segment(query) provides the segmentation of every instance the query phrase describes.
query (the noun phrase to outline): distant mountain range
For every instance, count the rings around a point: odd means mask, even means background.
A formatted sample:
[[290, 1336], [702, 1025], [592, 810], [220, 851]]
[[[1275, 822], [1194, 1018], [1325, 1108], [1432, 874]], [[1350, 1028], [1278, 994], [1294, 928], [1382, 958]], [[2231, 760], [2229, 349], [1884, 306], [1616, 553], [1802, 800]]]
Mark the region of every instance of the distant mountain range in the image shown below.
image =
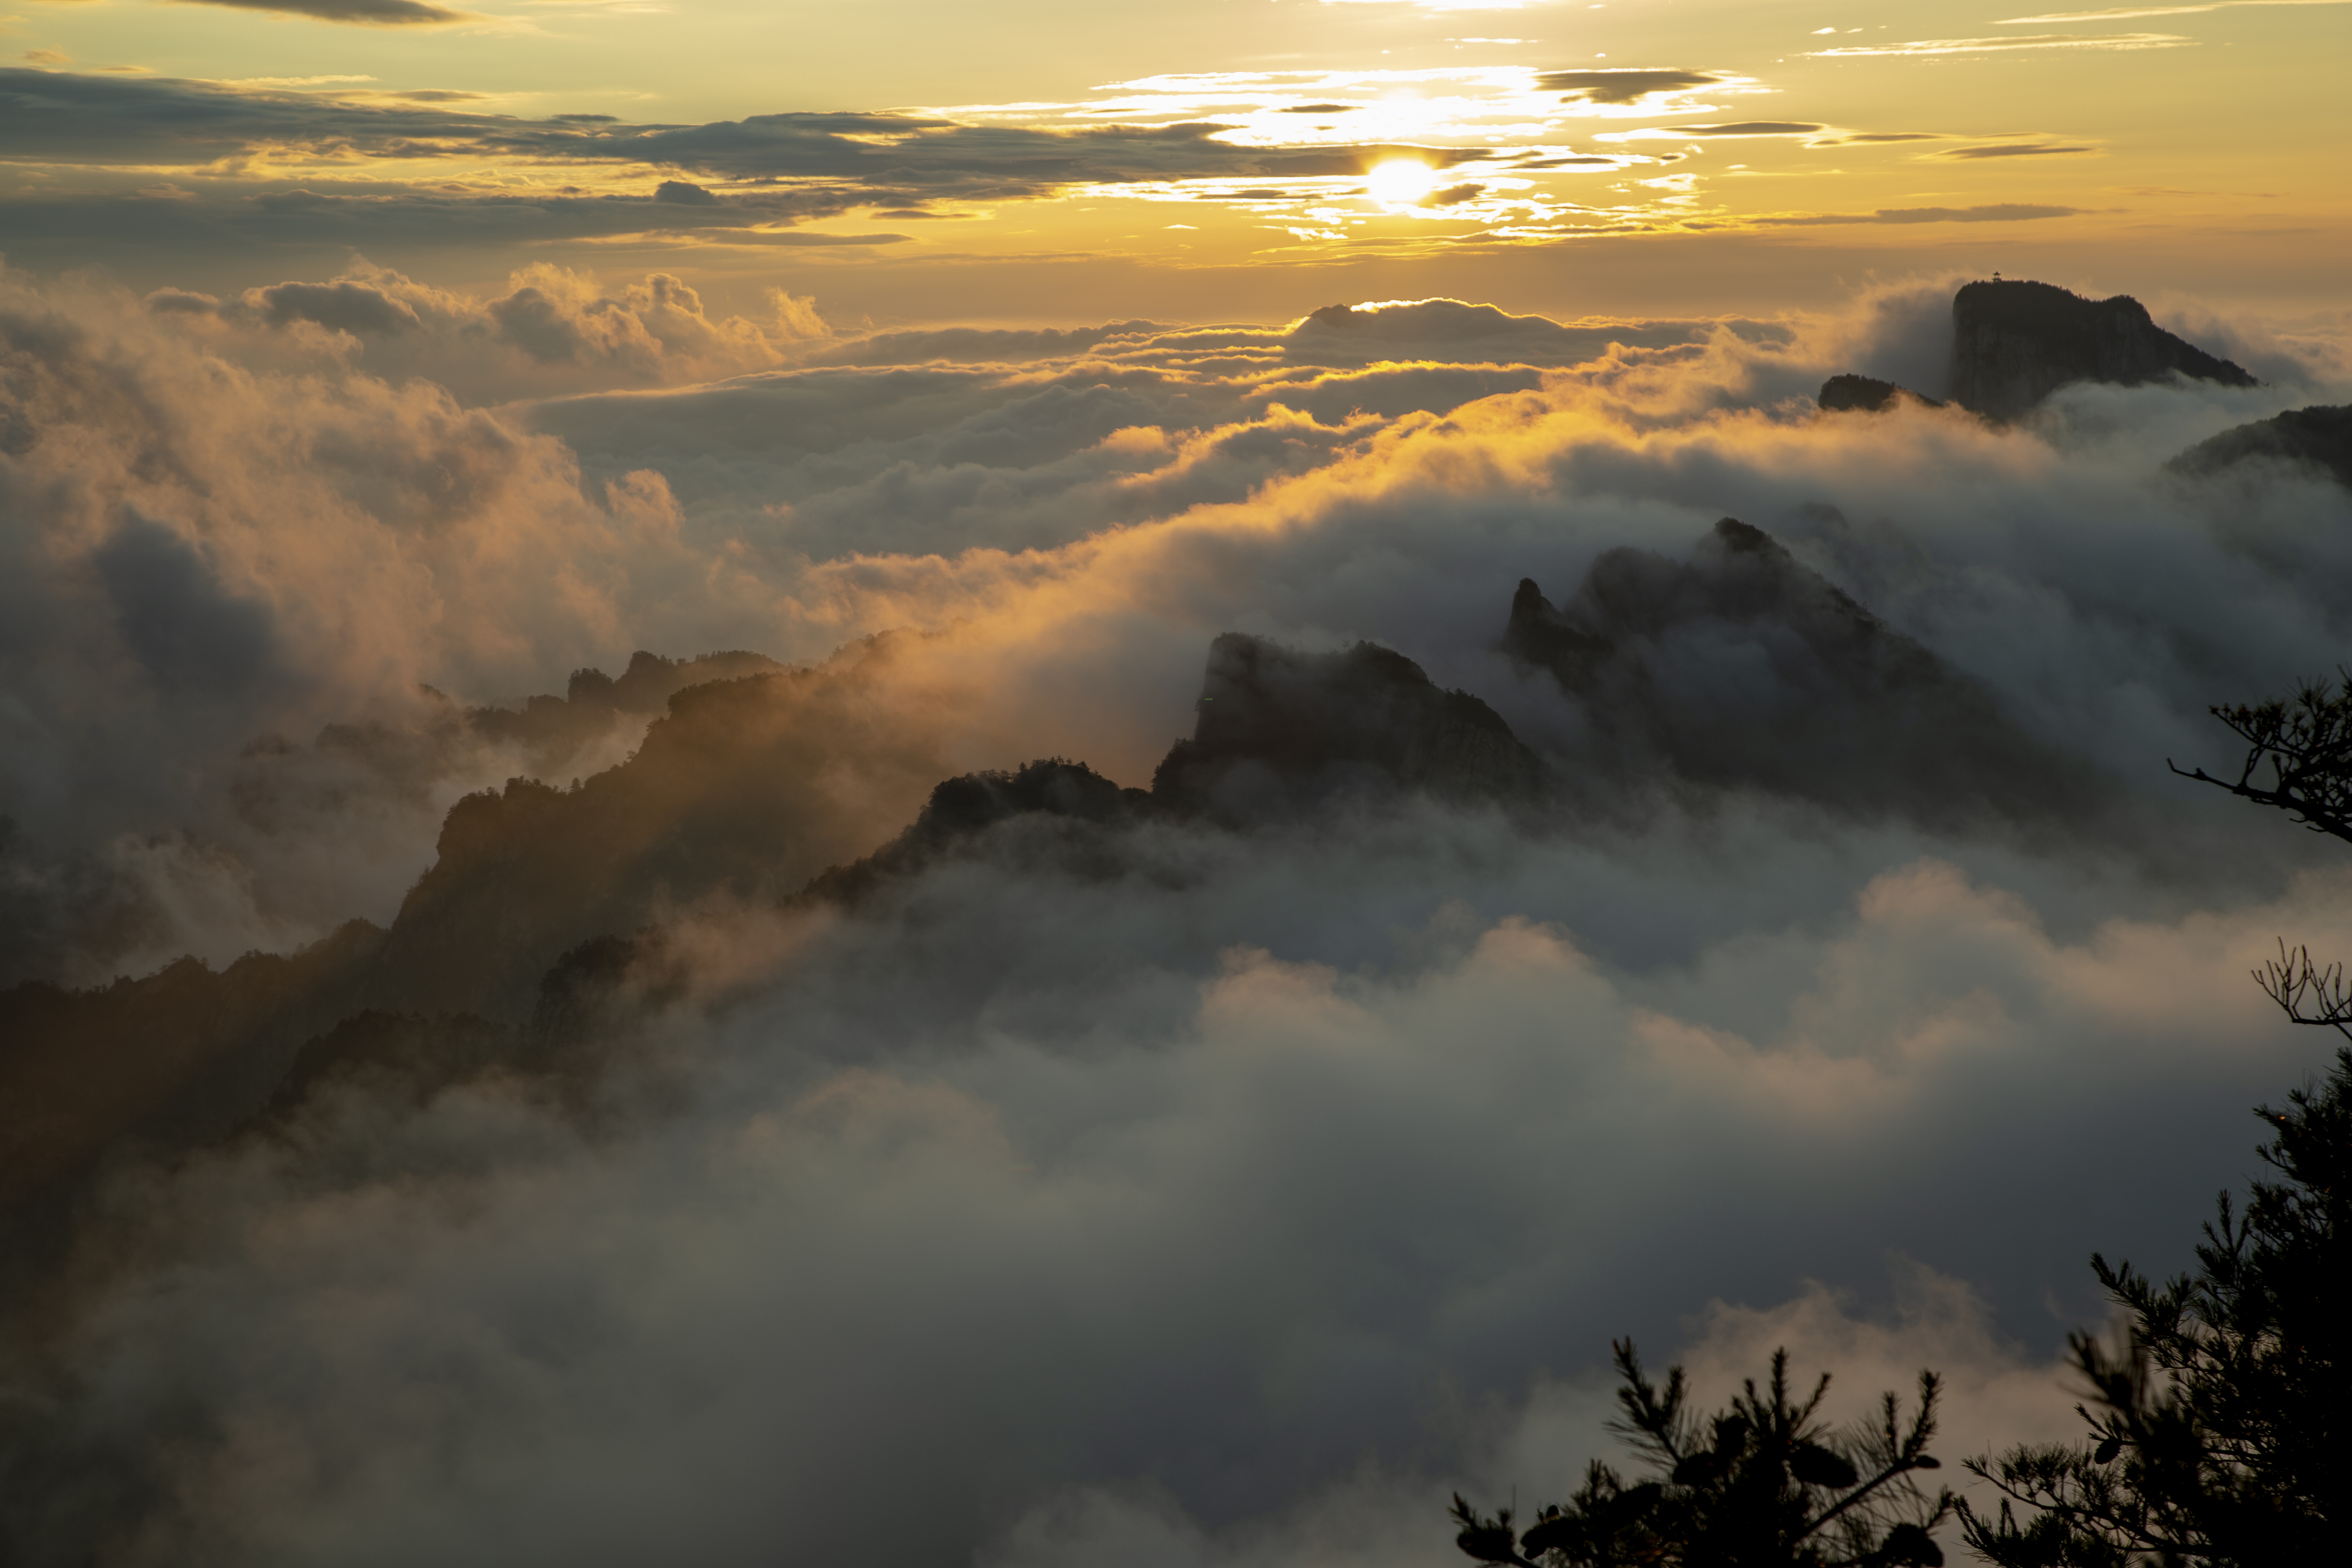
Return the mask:
[[218, 973], [192, 959], [93, 991], [26, 984], [0, 993], [0, 1208], [25, 1259], [110, 1150], [170, 1152], [268, 1132], [340, 1082], [418, 1097], [489, 1072], [533, 1082], [559, 1100], [591, 1083], [635, 1017], [675, 992], [674, 921], [713, 902], [784, 911], [861, 910], [947, 860], [994, 851], [1108, 877], [1127, 874], [1129, 833], [1162, 823], [1233, 833], [1283, 832], [1416, 794], [1475, 808], [1572, 819], [1596, 803], [1654, 790], [1759, 789], [1843, 812], [1955, 822], [2067, 825], [2087, 812], [2105, 788], [2095, 770], [2018, 730], [1989, 692], [1857, 604], [1761, 531], [1726, 518], [1684, 562], [1627, 548], [1602, 554], [1562, 606], [1524, 581], [1500, 620], [1500, 649], [1557, 686], [1586, 716], [1587, 739], [1576, 755], [1541, 760], [1486, 701], [1438, 685], [1411, 658], [1370, 643], [1317, 654], [1234, 633], [1210, 644], [1193, 732], [1171, 745], [1148, 789], [1122, 788], [1079, 763], [1055, 759], [941, 782], [912, 825], [862, 861], [821, 865], [811, 824], [830, 808], [808, 785], [858, 710], [864, 669], [892, 656], [887, 636], [814, 670], [736, 653], [677, 664], [640, 653], [619, 680], [583, 671], [567, 693], [468, 721], [523, 727], [553, 755], [597, 713], [664, 703], [630, 758], [567, 789], [520, 777], [448, 810], [436, 858], [385, 930], [359, 920], [291, 956], [251, 955]]

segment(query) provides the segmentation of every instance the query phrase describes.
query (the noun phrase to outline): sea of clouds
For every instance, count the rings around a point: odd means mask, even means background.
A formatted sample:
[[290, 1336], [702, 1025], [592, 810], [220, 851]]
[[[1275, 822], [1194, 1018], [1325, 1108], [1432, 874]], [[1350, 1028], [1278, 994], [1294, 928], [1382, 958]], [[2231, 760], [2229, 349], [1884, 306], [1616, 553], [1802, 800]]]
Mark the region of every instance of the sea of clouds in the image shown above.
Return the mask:
[[[455, 799], [525, 769], [514, 747], [432, 729], [441, 707], [561, 690], [573, 668], [739, 647], [842, 673], [789, 788], [811, 866], [870, 853], [950, 773], [1062, 754], [1138, 785], [1191, 720], [1209, 638], [1236, 629], [1312, 650], [1375, 640], [1489, 702], [1565, 777], [1587, 752], [1586, 714], [1496, 647], [1520, 577], [1562, 598], [1615, 546], [1683, 558], [1723, 515], [1754, 524], [1965, 674], [2117, 800], [2109, 821], [1951, 820], [1742, 789], [1659, 787], [1547, 817], [1416, 799], [1235, 830], [1157, 821], [1089, 858], [1013, 829], [846, 913], [708, 903], [674, 911], [697, 983], [590, 1117], [489, 1080], [411, 1104], [347, 1086], [286, 1135], [118, 1174], [93, 1201], [105, 1243], [9, 1330], [11, 1528], [35, 1562], [283, 1563], [1219, 1563], [1443, 1561], [1445, 1492], [1551, 1501], [1604, 1451], [1609, 1339], [1686, 1360], [1713, 1400], [1785, 1343], [1855, 1412], [1929, 1364], [1951, 1378], [1947, 1458], [2069, 1427], [2053, 1360], [2066, 1329], [2102, 1319], [2085, 1254], [2179, 1267], [2212, 1192], [2254, 1170], [2251, 1117], [2322, 1060], [2245, 978], [2279, 937], [2352, 952], [2352, 860], [2164, 767], [2231, 759], [2207, 705], [2281, 693], [2345, 658], [2352, 503], [2324, 478], [2269, 468], [2190, 481], [2163, 461], [2218, 430], [2352, 391], [2341, 342], [2240, 321], [2200, 328], [2266, 384], [2070, 388], [2015, 428], [1929, 408], [1821, 417], [1810, 394], [1841, 370], [1942, 392], [1952, 279], [1879, 289], [1818, 320], [1560, 323], [1437, 300], [1267, 324], [833, 334], [810, 302], [779, 296], [772, 321], [714, 320], [676, 279], [612, 288], [541, 268], [482, 301], [370, 268], [229, 298], [0, 281], [0, 937], [9, 977], [93, 983], [193, 952], [215, 963], [394, 914]], [[1685, 643], [1699, 682], [1769, 682], [1752, 646]], [[618, 763], [641, 733], [622, 722], [572, 770]]]

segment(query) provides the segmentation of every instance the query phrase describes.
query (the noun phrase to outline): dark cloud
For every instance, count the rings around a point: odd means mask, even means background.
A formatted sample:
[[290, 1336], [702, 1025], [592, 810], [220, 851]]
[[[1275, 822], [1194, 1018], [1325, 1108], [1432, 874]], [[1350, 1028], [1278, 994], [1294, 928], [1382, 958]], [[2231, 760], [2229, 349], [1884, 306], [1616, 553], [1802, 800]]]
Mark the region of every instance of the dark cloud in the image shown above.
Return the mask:
[[467, 14], [415, 0], [175, 0], [180, 4], [202, 5], [309, 17], [319, 20], [362, 26], [396, 26], [448, 25], [473, 19]]
[[1360, 109], [1360, 105], [1335, 103], [1319, 103], [1310, 105], [1286, 106], [1276, 112], [1295, 114], [1321, 114], [1349, 112]]
[[365, 252], [423, 243], [505, 247], [558, 239], [586, 239], [654, 232], [734, 237], [757, 244], [892, 244], [898, 236], [799, 234], [782, 226], [870, 205], [873, 195], [858, 189], [751, 191], [709, 205], [657, 201], [653, 195], [457, 194], [443, 186], [371, 183], [341, 190], [314, 182], [304, 187], [266, 189], [210, 185], [192, 197], [142, 194], [0, 197], [0, 211], [24, 226], [25, 239], [10, 247], [21, 260], [69, 258], [77, 247], [100, 250], [167, 245], [239, 250], [332, 247]]
[[[396, 101], [424, 103], [449, 103], [485, 100], [489, 94], [456, 89], [415, 89], [369, 92], [354, 95]], [[205, 3], [218, 4], [221, 0], [186, 0], [186, 3]]]
[[[10, 68], [0, 71], [0, 148], [10, 160], [102, 167], [200, 167], [279, 148], [416, 160], [515, 157], [593, 167], [678, 172], [732, 182], [726, 202], [563, 193], [544, 195], [373, 182], [341, 187], [315, 179], [299, 190], [192, 174], [182, 195], [21, 195], [0, 202], [14, 229], [35, 237], [12, 253], [87, 245], [168, 244], [505, 244], [667, 229], [678, 206], [704, 206], [706, 226], [771, 229], [857, 208], [1030, 198], [1075, 184], [1349, 177], [1390, 157], [1408, 155], [1442, 169], [1491, 159], [1491, 151], [1358, 143], [1268, 150], [1221, 141], [1222, 122], [1098, 127], [1061, 132], [887, 113], [783, 113], [699, 125], [628, 124], [579, 114], [533, 121], [425, 104], [250, 89], [166, 79], [132, 80]], [[827, 243], [761, 235], [755, 244]], [[664, 186], [705, 188], [681, 177]]]
[[526, 287], [489, 304], [486, 309], [505, 337], [542, 363], [572, 363], [578, 358], [584, 341], [571, 314], [541, 289]]
[[121, 636], [157, 687], [177, 695], [226, 699], [240, 696], [269, 668], [275, 642], [272, 615], [266, 605], [226, 589], [202, 549], [161, 523], [132, 515], [90, 557], [112, 608]]
[[1945, 149], [1925, 154], [1928, 158], [1963, 161], [2051, 155], [2091, 154], [2099, 153], [2102, 149], [2093, 145], [2044, 142], [2012, 142]]
[[1381, 157], [1412, 151], [1442, 166], [1491, 156], [1483, 149], [1416, 149], [1382, 143], [1280, 149], [1242, 148], [1215, 139], [1227, 127], [1216, 122], [1096, 127], [1064, 132], [886, 113], [779, 113], [700, 125], [623, 124], [578, 116], [530, 121], [285, 92], [242, 91], [212, 84], [160, 79], [131, 81], [10, 68], [0, 70], [0, 132], [13, 159], [97, 164], [202, 163], [231, 153], [277, 146], [336, 147], [364, 153], [416, 157], [523, 154], [562, 162], [669, 167], [754, 181], [835, 180], [927, 195], [1033, 193], [1077, 180], [1151, 180], [1255, 174], [1284, 175], [1351, 174]]
[[1561, 92], [1567, 98], [1599, 104], [1625, 105], [1652, 95], [1684, 91], [1707, 87], [1728, 79], [1723, 73], [1670, 68], [1614, 68], [1544, 72], [1536, 78], [1538, 90]]
[[656, 190], [655, 199], [660, 203], [687, 205], [717, 205], [719, 199], [706, 188], [685, 181], [663, 181]]
[[[248, 300], [273, 327], [299, 320], [357, 335], [392, 334], [420, 330], [421, 324], [413, 308], [376, 289], [347, 280], [331, 284], [286, 283], [257, 290]], [[157, 308], [151, 295], [150, 309]]]

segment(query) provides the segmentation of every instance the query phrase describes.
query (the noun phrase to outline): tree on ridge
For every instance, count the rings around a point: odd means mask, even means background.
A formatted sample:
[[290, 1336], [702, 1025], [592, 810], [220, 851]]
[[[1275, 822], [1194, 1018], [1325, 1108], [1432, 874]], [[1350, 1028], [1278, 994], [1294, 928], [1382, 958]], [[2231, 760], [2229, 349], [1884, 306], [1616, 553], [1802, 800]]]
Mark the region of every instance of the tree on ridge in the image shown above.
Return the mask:
[[1884, 1394], [1877, 1422], [1843, 1434], [1831, 1430], [1818, 1414], [1831, 1379], [1825, 1373], [1801, 1399], [1790, 1390], [1786, 1350], [1776, 1351], [1765, 1387], [1749, 1379], [1727, 1409], [1705, 1418], [1690, 1410], [1689, 1388], [1681, 1366], [1671, 1367], [1662, 1388], [1645, 1374], [1631, 1339], [1612, 1345], [1621, 1381], [1618, 1415], [1608, 1425], [1646, 1461], [1651, 1476], [1631, 1485], [1603, 1460], [1592, 1461], [1583, 1484], [1564, 1506], [1546, 1507], [1523, 1532], [1513, 1530], [1510, 1509], [1484, 1517], [1456, 1494], [1453, 1507], [1461, 1550], [1479, 1562], [1528, 1568], [1620, 1568], [1654, 1564], [1695, 1568], [1937, 1568], [1945, 1560], [1931, 1533], [1954, 1507], [1948, 1489], [1927, 1495], [1913, 1475], [1940, 1466], [1928, 1452], [1940, 1384], [1935, 1373], [1922, 1372], [1917, 1411], [1906, 1420], [1895, 1393]]
[[[2340, 1048], [2326, 1083], [2290, 1092], [2286, 1111], [2256, 1110], [2275, 1134], [2258, 1152], [2284, 1180], [2255, 1182], [2242, 1216], [2225, 1191], [2197, 1249], [2197, 1268], [2160, 1286], [2126, 1263], [2093, 1255], [2093, 1271], [2131, 1318], [2121, 1347], [2111, 1348], [2091, 1334], [2070, 1335], [2072, 1366], [2088, 1386], [2088, 1444], [2023, 1446], [1967, 1466], [2004, 1495], [1995, 1515], [1958, 1508], [1969, 1543], [2000, 1568], [2135, 1568], [2140, 1564], [2249, 1568], [2331, 1561], [2342, 1554], [2352, 1489], [2352, 1049]], [[2173, 766], [2173, 771], [2289, 814], [2312, 831], [2352, 842], [2352, 670], [2338, 688], [2307, 681], [2291, 700], [2211, 709], [2248, 746], [2235, 781]], [[2281, 940], [2279, 955], [2253, 973], [2258, 984], [2294, 1022], [2352, 1033], [2352, 1001], [2340, 963], [2326, 966]]]

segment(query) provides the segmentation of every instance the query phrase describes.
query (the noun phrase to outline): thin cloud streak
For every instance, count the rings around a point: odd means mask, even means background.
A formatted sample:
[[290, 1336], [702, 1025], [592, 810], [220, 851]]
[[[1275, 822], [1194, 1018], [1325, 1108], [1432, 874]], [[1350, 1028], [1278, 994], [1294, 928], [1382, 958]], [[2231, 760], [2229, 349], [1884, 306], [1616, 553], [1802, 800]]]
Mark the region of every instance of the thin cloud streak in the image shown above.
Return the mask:
[[2352, 0], [2210, 0], [2207, 4], [2144, 7], [2126, 7], [2000, 19], [1993, 25], [2053, 25], [2143, 17], [2195, 15], [2242, 8], [2337, 5], [2352, 3]]
[[2053, 35], [2010, 37], [1927, 39], [1884, 45], [1853, 45], [1808, 52], [1810, 58], [1915, 58], [1960, 54], [2000, 53], [2047, 50], [2140, 51], [2198, 46], [2198, 40], [2177, 35], [2130, 33], [2109, 35]]
[[478, 16], [416, 0], [173, 0], [174, 4], [195, 5], [268, 13], [355, 26], [386, 27], [442, 26], [484, 20]]

